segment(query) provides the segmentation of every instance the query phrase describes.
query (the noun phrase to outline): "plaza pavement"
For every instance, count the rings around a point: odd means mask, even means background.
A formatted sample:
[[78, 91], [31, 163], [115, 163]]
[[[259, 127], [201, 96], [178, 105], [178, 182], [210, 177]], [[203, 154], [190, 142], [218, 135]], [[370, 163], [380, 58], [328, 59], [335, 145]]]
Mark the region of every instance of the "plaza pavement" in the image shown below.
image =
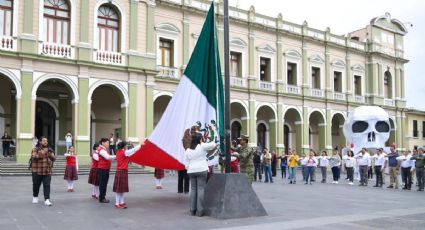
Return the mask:
[[53, 207], [44, 206], [43, 197], [41, 188], [38, 204], [32, 204], [31, 177], [0, 177], [0, 230], [50, 229], [57, 230], [75, 229], [79, 230], [134, 229], [186, 229], [253, 229], [258, 230], [281, 229], [342, 229], [346, 230], [355, 229], [425, 229], [425, 192], [409, 191], [372, 187], [373, 183], [369, 182], [369, 187], [351, 186], [341, 179], [338, 185], [330, 183], [326, 184], [316, 183], [312, 185], [305, 185], [299, 180], [296, 185], [292, 185], [276, 176], [274, 184], [254, 182], [253, 187], [268, 212], [268, 216], [242, 219], [220, 220], [209, 217], [198, 217], [190, 216], [188, 211], [189, 203], [189, 195], [177, 194], [177, 175], [170, 177], [167, 173], [163, 183], [165, 189], [159, 190], [154, 188], [153, 175], [129, 175], [130, 193], [125, 194], [125, 200], [129, 208], [125, 210], [114, 209], [115, 198], [112, 189], [114, 175], [110, 176], [107, 197], [112, 202], [108, 204], [100, 204], [91, 198], [91, 188], [87, 183], [87, 176], [81, 176], [75, 187], [76, 192], [70, 193], [66, 192], [66, 185], [61, 176], [53, 176], [51, 198]]

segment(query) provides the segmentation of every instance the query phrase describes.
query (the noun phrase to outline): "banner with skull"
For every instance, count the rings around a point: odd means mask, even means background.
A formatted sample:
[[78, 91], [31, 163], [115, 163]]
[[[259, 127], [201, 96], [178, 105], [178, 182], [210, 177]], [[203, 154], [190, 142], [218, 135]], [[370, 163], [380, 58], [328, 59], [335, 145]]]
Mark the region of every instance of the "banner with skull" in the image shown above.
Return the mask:
[[343, 130], [345, 138], [349, 141], [351, 145], [355, 154], [359, 152], [363, 147], [372, 150], [379, 148], [385, 148], [385, 142], [389, 139], [390, 135], [390, 123], [388, 114], [385, 110], [380, 107], [376, 106], [361, 106], [353, 110], [348, 116], [344, 124]]

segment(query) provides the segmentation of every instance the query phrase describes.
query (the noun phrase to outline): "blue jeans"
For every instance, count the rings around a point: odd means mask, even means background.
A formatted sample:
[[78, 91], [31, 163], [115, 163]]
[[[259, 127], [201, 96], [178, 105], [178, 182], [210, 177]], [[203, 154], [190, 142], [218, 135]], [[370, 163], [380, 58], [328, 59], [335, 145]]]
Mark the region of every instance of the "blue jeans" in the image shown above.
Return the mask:
[[286, 178], [286, 170], [287, 166], [285, 165], [281, 165], [281, 170], [282, 178]]
[[289, 178], [291, 182], [295, 182], [296, 180], [296, 173], [297, 167], [289, 167]]
[[273, 182], [271, 169], [271, 165], [264, 165], [265, 177], [265, 182]]
[[305, 177], [306, 184], [310, 178], [310, 183], [311, 183], [313, 176], [313, 175], [315, 171], [315, 167], [313, 166], [306, 166], [307, 170], [306, 179]]

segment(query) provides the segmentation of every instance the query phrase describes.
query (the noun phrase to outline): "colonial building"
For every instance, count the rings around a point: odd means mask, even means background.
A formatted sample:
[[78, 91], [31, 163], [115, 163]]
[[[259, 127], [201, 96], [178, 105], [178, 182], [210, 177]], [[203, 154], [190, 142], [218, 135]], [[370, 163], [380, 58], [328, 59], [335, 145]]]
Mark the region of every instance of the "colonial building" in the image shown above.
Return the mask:
[[[64, 136], [68, 130], [73, 134], [76, 148], [83, 161], [88, 161], [91, 143], [112, 132], [117, 137], [138, 142], [147, 137], [159, 120], [181, 77], [199, 35], [210, 2], [203, 0], [89, 0], [41, 0], [35, 1], [1, 0], [0, 8], [0, 131], [9, 131], [16, 140], [17, 162], [27, 162], [35, 137], [46, 136], [59, 154], [64, 153]], [[263, 146], [280, 151], [295, 147], [299, 153], [310, 149], [331, 151], [335, 146], [345, 145], [346, 141], [342, 133], [342, 126], [349, 111], [360, 105], [379, 105], [389, 113], [391, 122], [391, 136], [389, 142], [404, 148], [405, 113], [404, 64], [408, 62], [403, 55], [403, 38], [408, 33], [403, 23], [387, 14], [372, 19], [366, 27], [343, 36], [333, 34], [329, 28], [324, 31], [309, 27], [307, 21], [300, 25], [283, 20], [282, 15], [271, 17], [256, 13], [254, 7], [244, 10], [230, 7], [231, 93], [232, 139], [243, 133], [250, 135], [250, 144]], [[220, 50], [223, 55], [223, 2], [217, 0]]]
[[416, 149], [419, 147], [425, 147], [425, 111], [418, 110], [408, 108], [405, 113], [406, 115], [406, 131], [404, 135], [406, 139], [405, 147], [411, 150]]

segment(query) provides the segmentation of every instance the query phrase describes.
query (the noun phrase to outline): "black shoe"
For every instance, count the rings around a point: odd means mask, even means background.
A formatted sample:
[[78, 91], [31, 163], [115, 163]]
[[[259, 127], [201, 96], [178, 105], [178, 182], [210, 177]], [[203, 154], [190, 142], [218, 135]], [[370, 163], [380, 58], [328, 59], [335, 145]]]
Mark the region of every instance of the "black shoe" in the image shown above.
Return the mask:
[[386, 188], [395, 188], [391, 185]]
[[103, 199], [98, 201], [101, 203], [107, 203], [111, 202], [107, 199]]
[[196, 214], [196, 211], [190, 211], [190, 215], [193, 216], [197, 215]]
[[197, 211], [196, 214], [199, 218], [200, 217], [204, 216], [204, 212], [202, 211]]
[[290, 181], [289, 184], [292, 184], [294, 182]]
[[182, 191], [178, 191], [178, 193], [184, 193]]
[[378, 185], [374, 185], [373, 187], [380, 187]]
[[407, 187], [403, 187], [402, 190], [407, 190], [408, 188]]

